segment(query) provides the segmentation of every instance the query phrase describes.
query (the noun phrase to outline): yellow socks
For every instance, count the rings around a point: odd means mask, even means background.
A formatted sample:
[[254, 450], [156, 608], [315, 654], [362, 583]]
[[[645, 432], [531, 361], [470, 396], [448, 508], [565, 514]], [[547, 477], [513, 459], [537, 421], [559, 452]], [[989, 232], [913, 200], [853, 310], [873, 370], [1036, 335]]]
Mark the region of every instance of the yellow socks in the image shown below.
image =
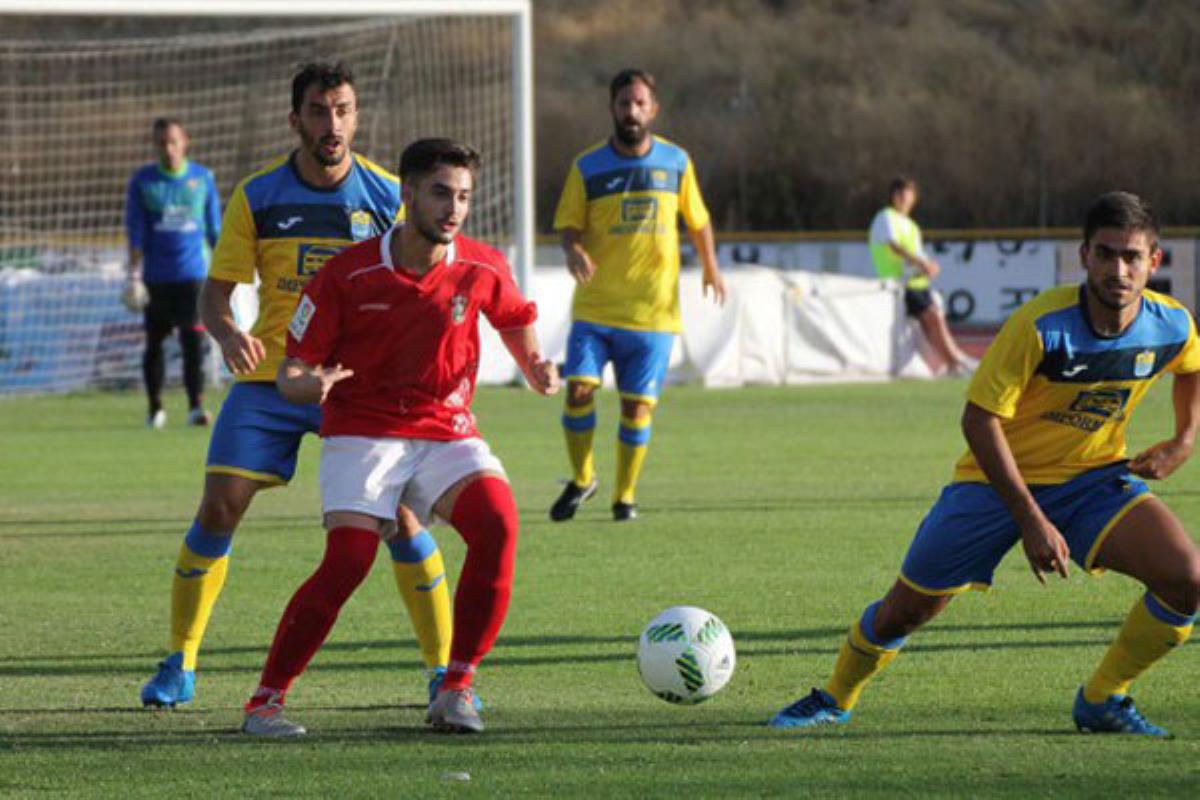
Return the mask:
[[578, 407], [565, 406], [562, 418], [562, 423], [566, 440], [568, 454], [574, 472], [573, 481], [578, 487], [587, 487], [594, 479], [593, 438], [596, 421], [594, 401], [589, 401], [587, 405]]
[[435, 540], [426, 529], [410, 539], [401, 534], [388, 541], [392, 558], [395, 580], [408, 612], [427, 668], [445, 667], [449, 661], [452, 636], [452, 613], [443, 559]]
[[195, 521], [187, 533], [179, 554], [173, 579], [170, 652], [183, 652], [183, 670], [195, 670], [198, 650], [213, 608], [225, 581], [232, 542], [232, 535], [220, 535], [206, 532]]
[[633, 504], [637, 483], [647, 452], [647, 446], [651, 432], [651, 416], [647, 414], [637, 420], [621, 415], [618, 436], [616, 483], [614, 487], [613, 501]]
[[1126, 694], [1133, 680], [1176, 647], [1186, 642], [1191, 633], [1196, 616], [1182, 614], [1168, 607], [1150, 592], [1146, 592], [1134, 605], [1094, 675], [1084, 686], [1084, 699], [1090, 703], [1101, 703], [1111, 696]]
[[855, 706], [862, 691], [869, 680], [894, 660], [906, 639], [902, 638], [889, 641], [877, 641], [874, 631], [875, 614], [880, 604], [878, 601], [867, 607], [859, 621], [852, 625], [841, 647], [833, 674], [825, 689], [836, 701], [841, 710], [850, 711]]

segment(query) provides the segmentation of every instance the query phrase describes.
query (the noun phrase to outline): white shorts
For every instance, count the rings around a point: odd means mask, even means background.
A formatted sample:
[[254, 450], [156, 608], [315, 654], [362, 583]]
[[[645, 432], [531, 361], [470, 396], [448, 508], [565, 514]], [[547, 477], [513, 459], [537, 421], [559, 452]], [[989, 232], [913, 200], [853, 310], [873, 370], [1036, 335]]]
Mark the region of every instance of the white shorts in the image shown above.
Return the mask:
[[357, 512], [385, 520], [395, 520], [397, 506], [402, 503], [412, 510], [422, 524], [429, 524], [433, 515], [433, 506], [447, 490], [464, 477], [482, 471], [504, 473], [503, 465], [481, 438], [447, 441], [439, 441], [405, 438], [375, 438], [352, 436], [335, 436], [323, 439], [320, 463], [320, 487], [324, 514], [339, 511]]

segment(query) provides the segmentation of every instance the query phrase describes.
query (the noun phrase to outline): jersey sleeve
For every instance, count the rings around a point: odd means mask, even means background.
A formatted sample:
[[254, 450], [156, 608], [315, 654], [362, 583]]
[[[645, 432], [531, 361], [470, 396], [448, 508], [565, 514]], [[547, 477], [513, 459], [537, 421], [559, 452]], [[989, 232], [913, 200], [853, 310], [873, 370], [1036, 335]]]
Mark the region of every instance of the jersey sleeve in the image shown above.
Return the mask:
[[495, 329], [499, 331], [523, 328], [533, 324], [537, 318], [536, 304], [525, 299], [518, 288], [507, 264], [503, 263], [493, 266], [497, 279], [488, 298], [482, 307], [482, 311]]
[[681, 181], [679, 200], [679, 210], [689, 230], [694, 231], [702, 229], [709, 224], [710, 218], [709, 212], [703, 200], [695, 174], [694, 167], [690, 158], [687, 161]]
[[891, 221], [891, 216], [885, 211], [881, 211], [877, 213], [870, 226], [868, 239], [872, 244], [886, 245], [897, 242], [898, 238], [897, 234]]
[[206, 239], [210, 246], [215, 248], [219, 238], [221, 227], [221, 214], [218, 191], [212, 171], [207, 171], [206, 175], [207, 193], [205, 208], [205, 231]]
[[129, 247], [140, 250], [144, 250], [144, 235], [147, 222], [145, 210], [139, 189], [139, 185], [136, 175], [128, 182], [125, 211], [125, 226]]
[[1200, 341], [1198, 341], [1195, 323], [1188, 313], [1188, 334], [1184, 347], [1168, 367], [1173, 374], [1186, 374], [1200, 372]]
[[243, 186], [239, 185], [231, 197], [222, 220], [220, 234], [215, 247], [209, 273], [211, 278], [242, 283], [253, 283], [258, 258], [257, 247], [257, 231]]
[[1009, 419], [1015, 415], [1018, 402], [1042, 358], [1044, 350], [1041, 338], [1033, 322], [1027, 315], [1015, 314], [1003, 326], [987, 350], [968, 387], [966, 395], [968, 401], [1002, 418]]
[[582, 174], [577, 162], [572, 164], [567, 176], [554, 218], [554, 230], [561, 230], [569, 228], [581, 231], [585, 229], [587, 220], [586, 191]]
[[324, 268], [306, 286], [287, 329], [286, 355], [290, 358], [297, 358], [312, 366], [323, 364], [332, 353], [337, 340], [341, 314], [341, 292], [333, 270]]

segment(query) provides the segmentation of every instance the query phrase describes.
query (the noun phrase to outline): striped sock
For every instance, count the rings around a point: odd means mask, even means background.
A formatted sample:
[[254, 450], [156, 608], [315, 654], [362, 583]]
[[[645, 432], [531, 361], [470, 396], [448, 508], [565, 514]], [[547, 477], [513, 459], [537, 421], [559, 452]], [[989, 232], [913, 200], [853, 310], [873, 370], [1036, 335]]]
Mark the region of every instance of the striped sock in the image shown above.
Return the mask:
[[388, 541], [396, 584], [407, 609], [420, 647], [426, 668], [444, 667], [448, 663], [452, 636], [452, 621], [450, 600], [442, 555], [432, 535], [426, 530], [420, 530], [412, 539], [400, 534]]
[[225, 582], [232, 543], [232, 533], [214, 533], [205, 531], [195, 520], [183, 541], [176, 563], [172, 585], [172, 606], [169, 651], [183, 653], [183, 669], [191, 671], [196, 668], [199, 647], [214, 606]]

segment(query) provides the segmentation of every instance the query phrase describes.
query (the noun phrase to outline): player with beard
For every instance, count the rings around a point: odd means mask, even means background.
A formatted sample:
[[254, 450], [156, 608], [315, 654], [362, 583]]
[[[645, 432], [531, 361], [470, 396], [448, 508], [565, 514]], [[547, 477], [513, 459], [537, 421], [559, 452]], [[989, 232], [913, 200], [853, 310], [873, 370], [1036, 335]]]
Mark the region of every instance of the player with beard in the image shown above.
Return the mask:
[[[1178, 518], [1141, 480], [1168, 478], [1191, 456], [1200, 422], [1200, 347], [1191, 313], [1173, 298], [1145, 289], [1162, 260], [1157, 223], [1149, 206], [1132, 194], [1114, 191], [1098, 197], [1087, 213], [1079, 254], [1086, 273], [1085, 284], [1054, 287], [1023, 305], [1007, 320], [986, 353], [969, 386], [961, 426], [969, 449], [957, 463], [953, 479], [920, 525], [893, 587], [851, 626], [828, 683], [777, 713], [769, 723], [782, 729], [846, 723], [867, 681], [896, 658], [907, 637], [942, 611], [956, 593], [990, 587], [996, 566], [1018, 540], [1038, 581], [1048, 572], [1067, 578], [1069, 559], [1089, 573], [1110, 570], [1130, 576], [1145, 587], [1093, 675], [1076, 692], [1072, 720], [1081, 731], [1166, 736], [1166, 730], [1145, 720], [1127, 693], [1133, 681], [1189, 638], [1200, 602], [1200, 552]], [[1127, 459], [1124, 433], [1137, 406], [1153, 383], [1165, 373], [1173, 373], [1174, 435]]]
[[[300, 140], [300, 147], [243, 180], [230, 198], [207, 279], [201, 292], [201, 316], [237, 380], [221, 410], [210, 441], [203, 497], [190, 530], [186, 534], [174, 571], [169, 654], [141, 693], [142, 704], [171, 707], [193, 700], [197, 654], [204, 631], [226, 576], [234, 532], [258, 490], [286, 484], [294, 474], [301, 438], [320, 429], [321, 411], [319, 404], [295, 405], [281, 397], [273, 380], [284, 355], [287, 327], [304, 286], [339, 250], [387, 231], [402, 214], [399, 179], [351, 150], [357, 124], [357, 99], [352, 71], [344, 64], [312, 63], [303, 65], [292, 79], [290, 126]], [[399, 528], [389, 540], [397, 583], [414, 625], [429, 675], [429, 694], [435, 693], [448, 663], [451, 634], [449, 597], [441, 555], [433, 538], [401, 507]], [[253, 283], [258, 277], [259, 315], [251, 332], [244, 332], [235, 322], [229, 299], [238, 283]]]
[[504, 258], [496, 250], [459, 233], [469, 211], [480, 157], [470, 147], [445, 139], [423, 139], [407, 147], [399, 162], [407, 221], [331, 260], [305, 290], [288, 329], [287, 357], [276, 378], [281, 393], [295, 403], [323, 403], [321, 489], [327, 544], [322, 564], [293, 597], [283, 614], [257, 690], [247, 704], [244, 732], [277, 738], [304, 735], [305, 729], [282, 715], [285, 695], [327, 637], [343, 605], [369, 572], [381, 539], [394, 531], [393, 509], [403, 501], [423, 523], [435, 515], [451, 524], [467, 542], [467, 552], [454, 603], [454, 634], [449, 671], [428, 712], [428, 721], [438, 730], [476, 733], [484, 729], [470, 689], [476, 667], [492, 646], [503, 623], [510, 600], [518, 531], [517, 509], [502, 466], [479, 435], [471, 408], [480, 353], [478, 320], [486, 315], [530, 384], [538, 393], [553, 394], [559, 387], [554, 363], [542, 359], [535, 329], [536, 307], [522, 298]]
[[682, 148], [649, 132], [659, 110], [654, 78], [644, 70], [626, 69], [615, 75], [610, 86], [610, 107], [614, 128], [612, 137], [578, 155], [569, 171], [555, 217], [555, 228], [560, 230], [569, 273], [577, 280], [564, 374], [568, 386], [562, 423], [573, 474], [549, 512], [553, 521], [571, 520], [581, 504], [598, 491], [593, 459], [593, 436], [596, 423], [594, 396], [608, 361], [613, 363], [621, 406], [612, 512], [616, 521], [636, 519], [635, 492], [651, 433], [651, 417], [662, 389], [676, 333], [680, 331], [678, 216], [682, 216], [703, 266], [702, 286], [719, 304], [725, 300], [725, 285], [718, 266], [712, 228], [689, 155]]

